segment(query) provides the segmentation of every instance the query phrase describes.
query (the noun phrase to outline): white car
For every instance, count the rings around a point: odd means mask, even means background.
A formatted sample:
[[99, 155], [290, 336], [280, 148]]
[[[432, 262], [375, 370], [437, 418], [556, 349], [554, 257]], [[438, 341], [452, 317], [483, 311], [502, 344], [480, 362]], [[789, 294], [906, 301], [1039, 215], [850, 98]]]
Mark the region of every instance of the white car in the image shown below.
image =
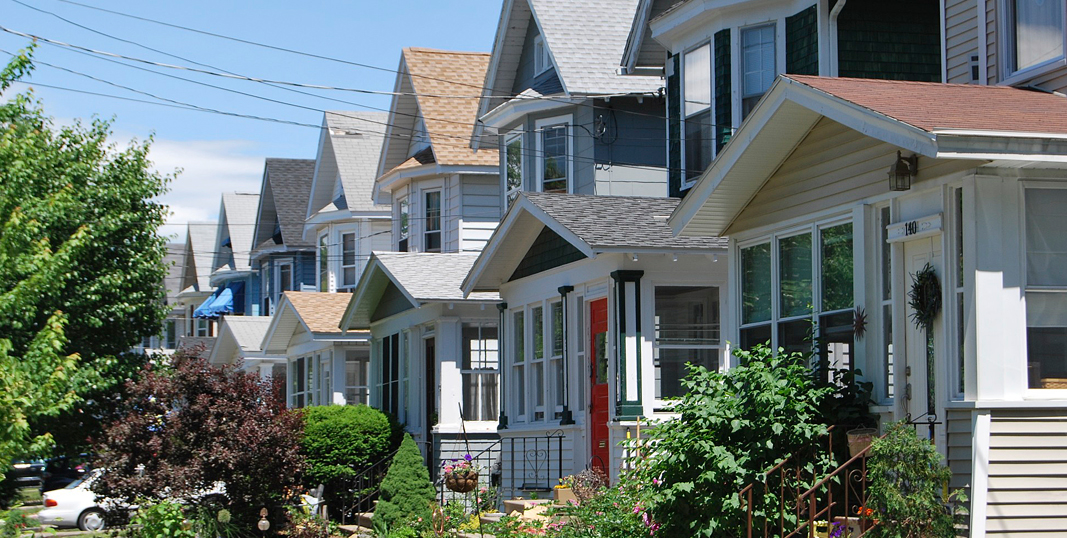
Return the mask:
[[123, 507], [111, 502], [100, 502], [97, 496], [90, 488], [93, 481], [101, 474], [97, 471], [84, 478], [75, 481], [63, 488], [43, 493], [43, 501], [44, 509], [35, 514], [41, 524], [62, 527], [77, 527], [84, 531], [96, 531], [103, 530], [106, 526], [106, 516], [107, 510], [115, 510]]

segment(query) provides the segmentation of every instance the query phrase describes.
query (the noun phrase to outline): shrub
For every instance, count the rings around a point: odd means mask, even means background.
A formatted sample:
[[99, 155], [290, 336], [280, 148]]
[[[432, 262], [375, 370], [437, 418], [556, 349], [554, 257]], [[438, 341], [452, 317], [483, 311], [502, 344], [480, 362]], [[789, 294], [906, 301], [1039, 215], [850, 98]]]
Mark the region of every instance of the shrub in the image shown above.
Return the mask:
[[886, 437], [873, 441], [868, 460], [870, 482], [868, 489], [868, 507], [874, 510], [873, 517], [880, 522], [872, 531], [872, 536], [885, 538], [950, 537], [955, 536], [953, 508], [953, 501], [966, 501], [958, 489], [945, 497], [945, 487], [951, 476], [950, 469], [941, 463], [942, 456], [928, 440], [918, 438], [913, 427], [902, 422], [892, 425]]
[[366, 467], [383, 459], [394, 449], [394, 424], [383, 412], [364, 405], [354, 406], [331, 405], [310, 407], [303, 411], [305, 426], [301, 444], [306, 463], [305, 480], [306, 485], [324, 484], [327, 505], [336, 511], [346, 509], [355, 493], [351, 492], [352, 478]]
[[381, 495], [373, 519], [381, 521], [390, 528], [396, 528], [421, 518], [425, 521], [429, 521], [435, 496], [435, 492], [422, 456], [410, 435], [406, 435], [381, 485]]
[[137, 530], [132, 534], [146, 538], [196, 538], [196, 533], [192, 528], [191, 522], [187, 520], [183, 511], [182, 505], [171, 501], [159, 501], [161, 502], [141, 506], [131, 520]]
[[[678, 419], [665, 421], [653, 427], [650, 437], [655, 449], [638, 466], [636, 478], [649, 490], [653, 519], [661, 523], [667, 536], [704, 536], [740, 534], [745, 520], [738, 492], [783, 458], [790, 454], [808, 449], [827, 431], [819, 411], [819, 403], [834, 389], [816, 386], [805, 356], [781, 352], [776, 356], [764, 345], [749, 351], [734, 351], [741, 365], [722, 373], [691, 366], [684, 384], [688, 392], [673, 409], [680, 414]], [[829, 467], [829, 461], [822, 461], [810, 470], [817, 473]]]

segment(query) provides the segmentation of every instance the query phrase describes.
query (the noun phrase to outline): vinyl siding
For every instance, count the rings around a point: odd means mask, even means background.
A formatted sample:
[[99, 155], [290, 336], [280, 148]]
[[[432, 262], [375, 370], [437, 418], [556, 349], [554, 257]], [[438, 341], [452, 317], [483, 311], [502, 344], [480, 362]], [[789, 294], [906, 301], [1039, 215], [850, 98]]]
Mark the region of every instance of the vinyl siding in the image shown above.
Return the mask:
[[574, 448], [576, 431], [572, 430], [566, 431], [562, 438], [562, 458], [558, 457], [560, 453], [560, 438], [545, 438], [546, 432], [557, 432], [558, 423], [543, 423], [544, 428], [526, 431], [504, 430], [498, 432], [501, 437], [501, 489], [506, 494], [511, 493], [529, 498], [524, 492], [537, 491], [544, 499], [546, 490], [549, 494], [560, 477], [570, 475], [585, 468], [584, 462], [576, 462]]
[[[742, 211], [726, 231], [727, 235], [752, 228], [806, 215], [888, 192], [887, 171], [895, 159], [898, 147], [861, 135], [839, 123], [822, 118]], [[978, 162], [920, 159], [916, 183], [977, 166]]]
[[961, 489], [970, 500], [972, 479], [973, 423], [971, 410], [961, 410], [949, 409], [947, 413], [946, 421], [947, 433], [947, 463], [952, 473], [949, 484], [951, 490]]
[[458, 252], [460, 245], [460, 227], [462, 211], [462, 195], [463, 187], [457, 174], [445, 178], [442, 193], [442, 252]]
[[500, 211], [500, 187], [498, 175], [465, 175], [459, 177], [462, 184], [461, 200], [462, 210], [459, 223], [460, 232], [459, 251], [481, 251], [494, 230], [501, 216]]
[[1027, 531], [1027, 536], [1060, 536], [1067, 527], [1067, 409], [1047, 410], [996, 411], [992, 416], [991, 425], [987, 512], [986, 517], [987, 535], [1007, 535]]
[[1001, 0], [986, 0], [985, 4], [986, 12], [986, 25], [985, 34], [987, 57], [987, 79], [990, 84], [995, 84], [999, 79], [997, 64], [998, 58], [998, 53], [996, 37], [996, 9], [997, 3]]
[[972, 83], [971, 62], [971, 57], [979, 55], [978, 36], [978, 19], [977, 14], [978, 4], [977, 0], [945, 0], [945, 59], [947, 74], [947, 83]]

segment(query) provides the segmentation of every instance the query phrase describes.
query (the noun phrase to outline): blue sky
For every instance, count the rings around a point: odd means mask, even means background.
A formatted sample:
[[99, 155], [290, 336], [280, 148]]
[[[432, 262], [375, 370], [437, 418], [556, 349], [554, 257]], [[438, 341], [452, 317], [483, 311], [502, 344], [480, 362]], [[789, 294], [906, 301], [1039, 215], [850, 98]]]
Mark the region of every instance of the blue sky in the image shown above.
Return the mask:
[[[173, 208], [172, 223], [215, 218], [223, 191], [259, 192], [264, 157], [315, 158], [319, 130], [79, 94], [33, 85], [37, 83], [147, 100], [155, 99], [46, 65], [51, 64], [165, 98], [214, 109], [316, 125], [322, 123], [321, 113], [235, 94], [140, 70], [42, 42], [34, 55], [39, 67], [27, 81], [55, 120], [64, 124], [76, 118], [114, 117], [114, 140], [120, 144], [155, 133], [152, 157], [159, 171], [183, 170], [163, 201]], [[417, 46], [451, 50], [490, 51], [500, 12], [501, 0], [442, 1], [294, 0], [228, 1], [184, 0], [180, 1], [76, 0], [84, 4], [228, 36], [394, 70], [402, 47]], [[391, 92], [396, 74], [262, 48], [141, 21], [56, 0], [18, 0], [88, 28], [222, 70], [252, 77]], [[0, 0], [0, 27], [80, 46], [163, 63], [198, 66], [84, 29], [11, 0]], [[125, 62], [154, 71], [316, 109], [347, 110], [389, 109], [390, 97], [339, 91], [304, 90], [354, 104], [319, 99], [256, 83]], [[28, 39], [0, 31], [0, 48], [10, 54], [27, 45]], [[24, 91], [27, 85], [16, 85], [13, 90]], [[167, 227], [168, 234], [183, 227]], [[0, 62], [10, 57], [0, 52]]]

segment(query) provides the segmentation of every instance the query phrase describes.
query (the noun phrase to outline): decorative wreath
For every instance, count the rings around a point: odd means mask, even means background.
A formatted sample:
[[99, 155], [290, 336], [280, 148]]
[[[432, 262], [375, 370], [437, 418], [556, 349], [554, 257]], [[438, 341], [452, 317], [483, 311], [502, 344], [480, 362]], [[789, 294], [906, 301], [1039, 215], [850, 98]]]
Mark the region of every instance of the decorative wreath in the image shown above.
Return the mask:
[[928, 262], [923, 268], [911, 276], [912, 286], [908, 294], [909, 304], [913, 310], [911, 318], [918, 328], [928, 330], [932, 327], [934, 320], [940, 311], [942, 306], [941, 289], [937, 275], [933, 267]]

